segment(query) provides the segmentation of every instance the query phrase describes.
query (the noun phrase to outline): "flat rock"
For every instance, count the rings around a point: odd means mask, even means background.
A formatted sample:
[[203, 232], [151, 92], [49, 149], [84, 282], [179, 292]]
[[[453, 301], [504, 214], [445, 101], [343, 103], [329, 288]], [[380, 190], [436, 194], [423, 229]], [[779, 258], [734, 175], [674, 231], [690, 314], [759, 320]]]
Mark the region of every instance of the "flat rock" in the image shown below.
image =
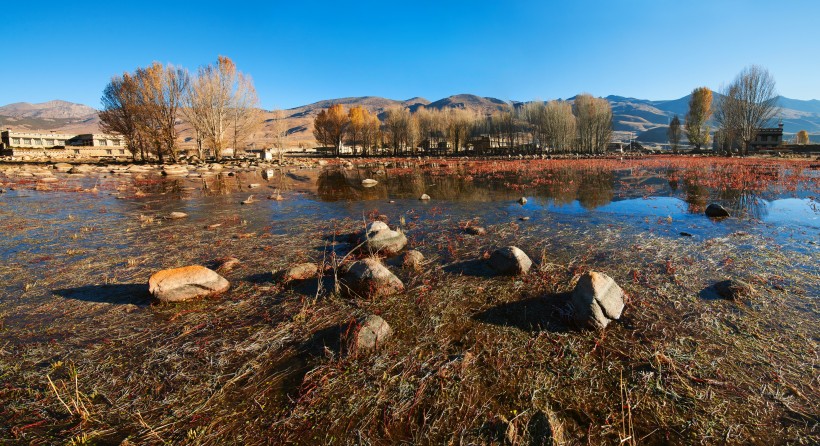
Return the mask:
[[392, 334], [392, 329], [384, 319], [376, 315], [370, 315], [360, 323], [360, 326], [355, 336], [355, 345], [357, 349], [372, 349], [382, 345]]
[[222, 259], [216, 271], [222, 273], [231, 271], [241, 263], [240, 260], [234, 257], [226, 257], [228, 258]]
[[532, 265], [532, 260], [521, 250], [514, 246], [509, 246], [495, 250], [492, 254], [488, 261], [490, 267], [498, 273], [508, 275], [522, 275], [527, 273]]
[[705, 211], [706, 216], [716, 218], [730, 217], [730, 213], [723, 206], [713, 203], [708, 205]]
[[611, 277], [599, 272], [589, 272], [581, 276], [572, 294], [571, 301], [576, 322], [583, 326], [593, 326], [597, 328], [604, 328], [612, 321], [620, 318], [624, 305], [624, 292]]
[[362, 186], [365, 187], [372, 187], [378, 184], [378, 181], [373, 179], [366, 179], [362, 181]]
[[175, 212], [172, 212], [167, 216], [171, 219], [182, 219], [188, 217], [188, 214], [187, 214], [183, 212], [173, 211]]
[[401, 280], [386, 268], [379, 260], [372, 258], [367, 258], [358, 261], [352, 264], [342, 278], [342, 283], [346, 286], [348, 290], [357, 295], [368, 298], [387, 296], [400, 293], [404, 291], [404, 286]]
[[218, 294], [229, 289], [230, 283], [224, 278], [215, 272], [202, 266], [195, 265], [178, 268], [162, 270], [152, 275], [149, 280], [149, 292], [158, 300], [164, 302], [178, 302]]

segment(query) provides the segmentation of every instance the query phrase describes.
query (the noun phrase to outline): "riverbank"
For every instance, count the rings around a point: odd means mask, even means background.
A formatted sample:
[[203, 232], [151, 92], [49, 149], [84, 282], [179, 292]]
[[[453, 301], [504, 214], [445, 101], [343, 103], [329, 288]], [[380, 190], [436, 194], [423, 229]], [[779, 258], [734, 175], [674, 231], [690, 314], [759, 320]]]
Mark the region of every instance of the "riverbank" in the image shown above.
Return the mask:
[[[267, 169], [193, 167], [181, 178], [150, 172], [94, 170], [74, 174], [55, 172], [47, 183], [4, 169], [0, 213], [4, 221], [0, 347], [1, 435], [17, 443], [158, 444], [409, 443], [556, 444], [758, 444], [813, 443], [818, 441], [817, 329], [820, 256], [810, 213], [791, 220], [766, 220], [778, 199], [816, 204], [818, 177], [810, 162], [735, 160], [690, 161], [658, 158], [649, 160], [547, 160], [530, 163], [435, 161], [422, 165], [382, 160], [287, 167], [267, 178]], [[347, 236], [377, 218], [406, 233], [409, 246], [425, 255], [420, 271], [385, 262], [405, 285], [405, 293], [378, 298], [350, 298], [332, 293], [333, 262], [351, 249]], [[147, 278], [157, 270], [195, 263], [216, 267], [229, 255], [242, 261], [224, 274], [232, 288], [220, 296], [176, 304], [156, 304], [147, 293]], [[582, 273], [593, 270], [609, 274], [628, 294], [623, 316], [604, 330], [579, 329], [571, 321], [566, 298]], [[525, 276], [493, 276], [468, 267], [498, 247], [518, 245], [535, 263]], [[350, 350], [344, 343], [362, 318], [376, 313], [391, 325], [393, 337], [373, 351]], [[712, 285], [728, 277], [750, 283], [755, 292], [733, 302], [715, 295]], [[306, 261], [322, 266], [323, 278], [286, 283], [274, 273]], [[729, 220], [710, 220], [702, 212], [712, 200], [725, 204], [734, 214]], [[188, 218], [166, 219], [171, 211], [184, 211]], [[485, 235], [468, 233], [469, 226], [486, 228]], [[361, 187], [364, 178], [377, 179], [376, 187]], [[241, 206], [248, 195], [257, 195], [258, 202]], [[275, 192], [284, 200], [265, 200]]]

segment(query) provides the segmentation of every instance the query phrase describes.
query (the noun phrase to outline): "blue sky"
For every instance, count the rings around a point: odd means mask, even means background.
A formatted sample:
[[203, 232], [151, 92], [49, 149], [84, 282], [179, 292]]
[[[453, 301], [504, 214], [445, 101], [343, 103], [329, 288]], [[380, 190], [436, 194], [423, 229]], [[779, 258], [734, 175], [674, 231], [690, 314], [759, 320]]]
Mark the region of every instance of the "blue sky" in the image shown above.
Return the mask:
[[100, 93], [111, 76], [157, 61], [184, 66], [193, 72], [200, 65], [215, 61], [218, 55], [230, 56], [241, 70], [253, 76], [263, 108], [289, 108], [323, 99], [367, 95], [403, 99], [420, 96], [433, 100], [461, 92], [514, 100], [566, 98], [583, 91], [602, 96], [611, 94], [651, 99], [675, 99], [702, 85], [716, 89], [733, 78], [745, 65], [758, 64], [768, 67], [784, 96], [800, 99], [820, 99], [820, 61], [818, 57], [820, 1], [695, 0], [521, 1], [369, 1], [163, 2], [72, 2], [64, 1], [5, 2], [0, 10], [0, 47], [5, 67], [0, 72], [0, 104], [62, 99], [98, 107]]

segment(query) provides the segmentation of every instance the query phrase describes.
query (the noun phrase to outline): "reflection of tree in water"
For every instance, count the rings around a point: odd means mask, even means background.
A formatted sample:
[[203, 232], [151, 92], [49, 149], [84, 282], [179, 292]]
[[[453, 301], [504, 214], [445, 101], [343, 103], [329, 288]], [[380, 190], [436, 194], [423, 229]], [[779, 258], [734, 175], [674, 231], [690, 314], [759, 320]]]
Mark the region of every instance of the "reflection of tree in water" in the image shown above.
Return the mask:
[[568, 205], [577, 200], [585, 209], [593, 209], [610, 203], [614, 196], [614, 172], [607, 170], [596, 170], [562, 169], [548, 172], [547, 181], [535, 190], [535, 196], [546, 200], [550, 200], [556, 205]]
[[349, 170], [332, 168], [323, 170], [319, 175], [317, 182], [317, 193], [319, 198], [324, 201], [378, 200], [387, 198], [387, 186], [380, 181], [376, 186], [366, 188], [361, 185], [361, 181], [364, 179], [358, 170]]
[[668, 181], [671, 190], [677, 192], [679, 185], [678, 169], [671, 168], [667, 170], [666, 177]]
[[687, 178], [683, 182], [686, 196], [685, 200], [688, 206], [688, 213], [702, 213], [705, 209], [708, 203], [710, 193], [708, 189], [692, 180]]
[[578, 191], [578, 200], [582, 207], [589, 210], [605, 205], [611, 202], [614, 196], [614, 175], [612, 171], [599, 171], [594, 173], [590, 172], [585, 173], [582, 177]]
[[749, 217], [747, 218], [761, 219], [767, 215], [768, 209], [765, 203], [760, 197], [759, 193], [747, 190], [733, 189], [726, 189], [719, 192], [719, 197], [723, 205], [728, 208], [731, 215]]

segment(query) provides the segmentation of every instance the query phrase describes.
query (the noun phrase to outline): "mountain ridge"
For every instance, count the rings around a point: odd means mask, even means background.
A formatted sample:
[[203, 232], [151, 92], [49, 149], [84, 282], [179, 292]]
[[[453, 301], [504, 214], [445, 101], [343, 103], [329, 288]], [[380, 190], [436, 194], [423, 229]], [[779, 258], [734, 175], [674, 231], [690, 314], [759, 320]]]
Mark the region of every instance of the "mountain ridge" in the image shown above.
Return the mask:
[[[284, 110], [291, 145], [305, 147], [313, 143], [312, 127], [313, 120], [320, 110], [335, 104], [341, 104], [346, 107], [361, 106], [380, 116], [389, 108], [396, 106], [407, 107], [414, 111], [422, 107], [439, 109], [452, 108], [464, 108], [483, 114], [488, 114], [513, 104], [518, 105], [523, 103], [462, 93], [431, 101], [419, 96], [401, 100], [372, 96], [348, 97], [322, 100]], [[24, 130], [39, 130], [69, 133], [90, 133], [99, 132], [99, 120], [96, 109], [86, 105], [60, 100], [53, 100], [41, 103], [19, 102], [0, 106], [0, 127]], [[652, 100], [613, 95], [605, 96], [613, 108], [613, 124], [615, 132], [626, 132], [646, 142], [662, 142], [668, 122], [676, 115], [683, 119], [688, 108], [689, 95], [680, 98], [667, 100]], [[778, 117], [783, 121], [785, 134], [790, 135], [805, 129], [812, 135], [820, 135], [820, 100], [800, 100], [778, 96], [778, 104], [782, 107]], [[254, 135], [254, 140], [263, 144], [271, 141], [271, 123], [277, 118], [273, 111], [263, 110], [265, 122], [262, 129]], [[184, 122], [178, 130], [184, 144], [191, 141], [192, 131]]]

